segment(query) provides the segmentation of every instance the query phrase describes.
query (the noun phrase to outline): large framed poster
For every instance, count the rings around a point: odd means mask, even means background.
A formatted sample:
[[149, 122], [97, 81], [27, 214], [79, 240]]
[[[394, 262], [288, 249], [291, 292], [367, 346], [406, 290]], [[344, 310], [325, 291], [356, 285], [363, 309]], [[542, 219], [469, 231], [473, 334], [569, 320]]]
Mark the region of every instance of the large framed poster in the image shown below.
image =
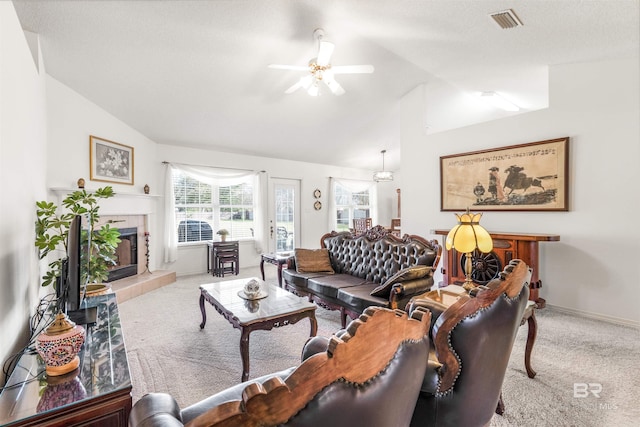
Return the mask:
[[555, 139], [440, 157], [441, 195], [441, 211], [460, 211], [469, 208], [476, 211], [568, 211], [568, 198], [569, 192], [568, 181], [569, 137]]

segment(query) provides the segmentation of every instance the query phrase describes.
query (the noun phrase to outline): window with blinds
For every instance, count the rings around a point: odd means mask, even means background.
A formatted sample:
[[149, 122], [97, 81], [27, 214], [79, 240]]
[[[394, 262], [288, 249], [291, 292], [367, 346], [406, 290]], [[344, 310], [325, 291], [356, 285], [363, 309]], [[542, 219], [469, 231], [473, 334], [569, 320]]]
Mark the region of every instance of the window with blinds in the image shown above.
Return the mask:
[[252, 239], [254, 227], [253, 196], [253, 185], [245, 183], [229, 186], [214, 186], [199, 181], [180, 171], [174, 171], [172, 176], [175, 199], [175, 217], [179, 243], [205, 241], [214, 239], [218, 230], [225, 229], [229, 232], [228, 239], [233, 240]]
[[370, 196], [368, 190], [357, 192], [352, 192], [340, 184], [336, 184], [335, 197], [337, 213], [336, 231], [349, 231], [353, 218], [365, 218], [370, 217]]

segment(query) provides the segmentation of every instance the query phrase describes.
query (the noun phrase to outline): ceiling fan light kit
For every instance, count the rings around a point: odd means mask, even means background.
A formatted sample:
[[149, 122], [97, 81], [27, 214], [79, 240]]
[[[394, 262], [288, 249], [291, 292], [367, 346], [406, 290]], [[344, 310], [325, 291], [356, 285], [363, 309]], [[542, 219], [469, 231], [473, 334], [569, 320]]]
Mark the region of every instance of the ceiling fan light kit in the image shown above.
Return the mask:
[[309, 74], [301, 78], [293, 85], [286, 90], [284, 94], [289, 94], [294, 92], [301, 88], [305, 89], [310, 96], [320, 96], [320, 83], [323, 82], [333, 94], [339, 96], [345, 93], [344, 88], [339, 84], [335, 78], [335, 74], [350, 74], [373, 73], [374, 69], [373, 65], [362, 65], [334, 66], [330, 63], [331, 57], [335, 48], [335, 44], [321, 40], [324, 38], [324, 30], [320, 29], [316, 29], [313, 34], [318, 44], [318, 52], [316, 57], [311, 59], [306, 67], [302, 66], [271, 64], [267, 67], [277, 69], [309, 72]]

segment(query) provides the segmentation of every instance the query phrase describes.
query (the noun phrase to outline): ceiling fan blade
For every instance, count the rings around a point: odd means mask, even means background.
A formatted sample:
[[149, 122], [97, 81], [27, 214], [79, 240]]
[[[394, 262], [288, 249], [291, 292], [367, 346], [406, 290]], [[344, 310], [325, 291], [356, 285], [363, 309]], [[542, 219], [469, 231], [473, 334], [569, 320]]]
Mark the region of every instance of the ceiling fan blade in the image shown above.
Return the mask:
[[275, 64], [272, 64], [268, 65], [268, 68], [275, 69], [287, 70], [302, 71], [309, 71], [309, 67], [307, 66], [301, 66], [287, 65]]
[[304, 77], [300, 78], [300, 80], [290, 87], [285, 91], [285, 94], [290, 94], [294, 92], [298, 89], [302, 87], [306, 89], [307, 89], [312, 85], [313, 81], [313, 76], [309, 75]]
[[346, 66], [332, 66], [331, 70], [332, 70], [334, 74], [345, 74], [366, 73], [374, 73], [374, 65], [348, 65]]
[[323, 77], [323, 80], [325, 83], [327, 85], [334, 95], [338, 96], [342, 95], [346, 92], [345, 91], [342, 87], [335, 79], [333, 75], [333, 73], [325, 73]]
[[320, 66], [325, 66], [329, 64], [331, 56], [335, 47], [334, 43], [320, 41], [319, 51], [317, 58], [317, 64]]

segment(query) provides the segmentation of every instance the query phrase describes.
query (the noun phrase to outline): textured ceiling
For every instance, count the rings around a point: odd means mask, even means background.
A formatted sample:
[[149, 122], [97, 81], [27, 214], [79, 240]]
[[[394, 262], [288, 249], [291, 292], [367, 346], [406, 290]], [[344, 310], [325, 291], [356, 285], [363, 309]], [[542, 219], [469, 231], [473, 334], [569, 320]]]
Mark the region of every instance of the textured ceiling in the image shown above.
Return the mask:
[[[387, 149], [386, 169], [398, 168], [400, 157], [398, 100], [422, 84], [426, 99], [425, 134], [511, 115], [486, 106], [471, 95], [478, 91], [497, 91], [517, 102], [525, 112], [547, 107], [548, 65], [639, 56], [639, 4], [638, 0], [610, 1], [553, 0], [491, 1], [322, 0], [111, 1], [13, 1], [24, 29], [40, 35], [46, 72], [156, 142], [349, 167], [380, 168], [380, 150]], [[301, 72], [267, 69], [269, 63], [304, 65], [317, 53], [312, 33], [317, 28], [325, 29], [325, 39], [336, 44], [332, 65], [374, 64], [374, 74], [336, 76], [347, 92], [338, 98], [327, 91], [315, 99], [301, 90], [287, 96], [283, 92], [300, 78]], [[487, 15], [513, 7], [525, 26], [503, 31]]]

